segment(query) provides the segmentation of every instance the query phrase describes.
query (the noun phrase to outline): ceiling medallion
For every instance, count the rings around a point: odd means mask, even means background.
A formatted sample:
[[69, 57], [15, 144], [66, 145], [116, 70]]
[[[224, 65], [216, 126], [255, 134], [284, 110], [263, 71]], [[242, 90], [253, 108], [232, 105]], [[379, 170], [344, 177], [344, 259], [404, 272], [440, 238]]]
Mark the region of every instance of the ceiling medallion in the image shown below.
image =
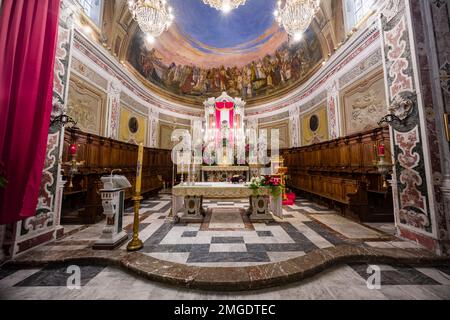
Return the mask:
[[147, 34], [147, 39], [149, 42], [153, 42], [155, 38], [159, 36], [170, 27], [174, 19], [172, 12], [172, 8], [167, 6], [167, 0], [129, 0], [128, 3], [130, 11], [133, 17], [137, 22], [142, 31]]
[[225, 12], [223, 13], [228, 13], [234, 9], [236, 9], [238, 6], [246, 4], [246, 0], [203, 0], [204, 3], [207, 4], [216, 9]]
[[320, 0], [286, 0], [283, 8], [281, 3], [284, 1], [278, 0], [278, 9], [274, 13], [277, 21], [295, 41], [300, 41], [304, 33], [310, 25], [314, 17], [320, 9]]

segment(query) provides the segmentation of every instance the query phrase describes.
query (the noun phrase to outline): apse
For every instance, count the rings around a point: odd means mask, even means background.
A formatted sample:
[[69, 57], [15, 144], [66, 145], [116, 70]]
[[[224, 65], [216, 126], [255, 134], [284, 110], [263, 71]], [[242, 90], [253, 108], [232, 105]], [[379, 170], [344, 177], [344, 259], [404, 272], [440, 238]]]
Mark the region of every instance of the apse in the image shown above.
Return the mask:
[[196, 0], [170, 2], [177, 19], [173, 26], [153, 43], [148, 42], [144, 33], [138, 29], [131, 37], [127, 56], [127, 60], [140, 79], [151, 88], [158, 88], [162, 95], [179, 101], [187, 101], [192, 106], [200, 107], [206, 98], [217, 96], [223, 92], [244, 98], [250, 106], [285, 95], [306, 81], [318, 68], [324, 59], [321, 44], [315, 31], [309, 28], [301, 42], [289, 41], [287, 34], [274, 19], [275, 4], [272, 0], [248, 1], [244, 6], [227, 14], [204, 5]]

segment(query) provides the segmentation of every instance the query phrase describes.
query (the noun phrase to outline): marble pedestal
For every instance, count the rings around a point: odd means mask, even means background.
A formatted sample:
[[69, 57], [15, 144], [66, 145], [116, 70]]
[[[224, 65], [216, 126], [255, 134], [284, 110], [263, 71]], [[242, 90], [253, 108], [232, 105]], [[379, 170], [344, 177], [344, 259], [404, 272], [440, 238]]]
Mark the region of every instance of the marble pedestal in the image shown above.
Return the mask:
[[249, 217], [252, 222], [265, 221], [273, 221], [274, 219], [269, 209], [270, 201], [270, 197], [266, 195], [264, 196], [251, 196], [250, 199]]
[[184, 199], [184, 204], [183, 215], [179, 219], [180, 222], [185, 223], [200, 223], [203, 221], [205, 214], [203, 207], [203, 197], [193, 196], [186, 196]]
[[93, 247], [94, 250], [113, 250], [117, 248], [123, 244], [128, 238], [128, 234], [124, 231], [119, 232], [121, 233], [107, 232], [104, 228], [102, 235], [99, 240], [97, 240]]

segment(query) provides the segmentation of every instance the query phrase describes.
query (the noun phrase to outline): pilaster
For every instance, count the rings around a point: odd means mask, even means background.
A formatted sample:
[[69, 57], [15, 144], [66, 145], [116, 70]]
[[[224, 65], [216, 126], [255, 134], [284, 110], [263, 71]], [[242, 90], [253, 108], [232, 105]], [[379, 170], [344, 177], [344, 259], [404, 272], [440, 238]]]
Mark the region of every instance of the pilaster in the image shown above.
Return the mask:
[[439, 107], [440, 93], [436, 91], [436, 86], [433, 82], [432, 62], [436, 53], [436, 48], [432, 43], [434, 37], [426, 32], [435, 26], [426, 19], [427, 8], [432, 1], [386, 0], [380, 16], [387, 98], [389, 103], [388, 111], [397, 118], [391, 124], [391, 133], [394, 169], [393, 188], [395, 214], [399, 236], [415, 241], [438, 254], [449, 254], [448, 217], [444, 210], [443, 191], [447, 188], [442, 189], [442, 173], [447, 170], [442, 167], [443, 137], [438, 131]]

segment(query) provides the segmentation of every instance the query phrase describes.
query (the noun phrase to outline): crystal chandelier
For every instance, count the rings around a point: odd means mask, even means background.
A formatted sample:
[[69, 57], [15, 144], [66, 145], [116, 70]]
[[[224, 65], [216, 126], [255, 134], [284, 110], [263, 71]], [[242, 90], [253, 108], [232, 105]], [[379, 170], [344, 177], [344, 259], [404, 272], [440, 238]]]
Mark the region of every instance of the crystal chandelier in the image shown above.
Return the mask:
[[159, 36], [170, 27], [174, 19], [172, 12], [172, 8], [167, 6], [166, 0], [129, 0], [128, 5], [133, 17], [137, 22], [143, 32], [147, 33], [147, 39], [152, 42], [155, 38]]
[[225, 13], [227, 13], [241, 5], [245, 5], [246, 0], [203, 0], [204, 3], [209, 5], [214, 8], [222, 11]]
[[278, 9], [274, 13], [277, 21], [295, 41], [299, 41], [302, 37], [303, 33], [305, 32], [312, 22], [313, 18], [320, 8], [320, 0], [286, 0], [284, 7], [282, 7], [282, 1], [280, 0], [278, 2]]

